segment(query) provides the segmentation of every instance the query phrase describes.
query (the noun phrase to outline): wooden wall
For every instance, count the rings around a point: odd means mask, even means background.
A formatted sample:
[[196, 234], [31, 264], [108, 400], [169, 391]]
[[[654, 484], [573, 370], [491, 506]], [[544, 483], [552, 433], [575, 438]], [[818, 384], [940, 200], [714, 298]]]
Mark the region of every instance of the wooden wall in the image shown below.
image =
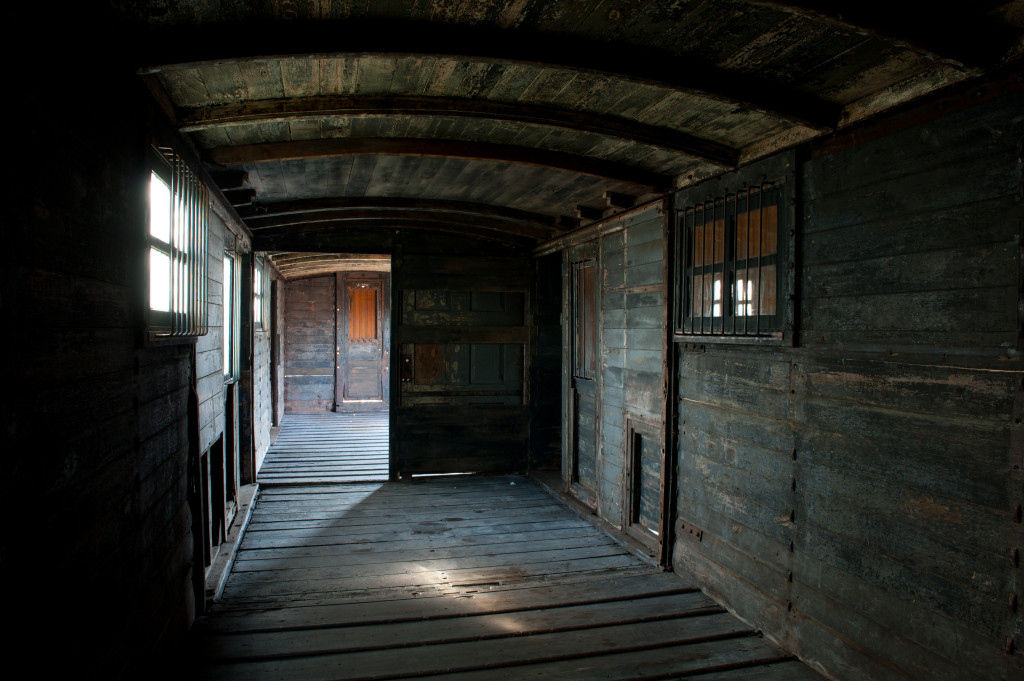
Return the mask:
[[601, 302], [601, 347], [599, 483], [599, 514], [615, 525], [621, 525], [625, 471], [626, 417], [663, 421], [665, 373], [664, 270], [665, 218], [661, 204], [655, 204], [622, 219], [623, 229], [602, 237], [600, 258]]
[[[38, 650], [41, 641], [60, 642], [41, 663], [54, 675], [66, 671], [80, 678], [129, 677], [132, 666], [179, 644], [192, 618], [190, 511], [186, 503], [187, 415], [191, 348], [187, 345], [148, 346], [141, 343], [139, 313], [147, 298], [143, 286], [145, 203], [148, 174], [145, 96], [131, 72], [120, 78], [97, 70], [85, 83], [68, 82], [52, 99], [39, 90], [24, 102], [25, 124], [10, 141], [17, 168], [4, 176], [4, 260], [0, 272], [0, 311], [3, 321], [0, 415], [0, 496], [5, 523], [0, 542], [0, 576], [8, 587], [7, 606], [17, 625], [8, 628], [7, 650]], [[67, 101], [89, 101], [69, 116]]]
[[[1010, 605], [1023, 579], [1016, 552], [1024, 543], [1020, 514], [1024, 485], [1021, 469], [1020, 412], [1021, 169], [1024, 99], [1020, 92], [999, 99], [983, 89], [891, 118], [815, 146], [800, 166], [798, 290], [799, 338], [796, 347], [678, 343], [678, 518], [702, 531], [700, 540], [681, 532], [674, 546], [675, 565], [695, 572], [709, 592], [827, 674], [844, 681], [1021, 679], [1022, 615]], [[965, 100], [985, 103], [964, 109]]]
[[284, 347], [285, 412], [306, 412], [331, 411], [334, 405], [336, 330], [336, 277], [333, 274], [289, 280], [285, 287]]
[[[585, 503], [593, 505], [600, 516], [615, 526], [625, 529], [624, 502], [627, 496], [627, 420], [653, 423], [656, 450], [663, 447], [666, 375], [665, 258], [665, 238], [666, 218], [663, 203], [655, 203], [607, 221], [595, 230], [595, 239], [568, 250], [567, 257], [571, 263], [575, 252], [596, 254], [599, 271], [599, 368], [597, 376], [597, 410], [596, 495], [570, 485]], [[655, 502], [660, 491], [661, 465], [647, 472], [658, 477]], [[570, 329], [564, 328], [562, 337], [570, 338]], [[571, 316], [567, 307], [562, 317], [568, 321]]]
[[529, 446], [529, 401], [525, 379], [528, 370], [530, 263], [526, 257], [441, 256], [405, 253], [392, 261], [393, 310], [397, 311], [393, 345], [399, 358], [398, 390], [392, 390], [392, 469], [398, 473], [481, 472], [525, 471]]
[[200, 418], [200, 450], [205, 451], [225, 432], [225, 415], [223, 351], [224, 336], [223, 329], [223, 257], [226, 244], [234, 248], [234, 235], [216, 213], [211, 213], [209, 225], [208, 256], [208, 316], [209, 332], [196, 341], [196, 353]]
[[[253, 355], [254, 379], [253, 384], [254, 396], [253, 400], [254, 418], [254, 452], [257, 470], [259, 469], [271, 443], [271, 428], [274, 420], [272, 411], [274, 399], [272, 393], [271, 373], [274, 369], [271, 362], [272, 322], [268, 317], [264, 329], [254, 328]], [[272, 291], [266, 290], [265, 295], [270, 296]], [[271, 275], [270, 280], [274, 281], [275, 274]], [[266, 267], [272, 268], [268, 261]]]

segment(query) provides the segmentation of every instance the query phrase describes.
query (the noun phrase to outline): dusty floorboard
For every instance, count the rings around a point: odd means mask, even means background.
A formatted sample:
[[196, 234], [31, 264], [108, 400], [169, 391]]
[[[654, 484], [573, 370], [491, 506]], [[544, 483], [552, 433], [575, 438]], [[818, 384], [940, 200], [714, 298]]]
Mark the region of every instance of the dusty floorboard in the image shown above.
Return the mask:
[[700, 675], [700, 679], [731, 680], [802, 681], [821, 678], [704, 596], [693, 582], [650, 566], [523, 477], [418, 479], [410, 482], [276, 487], [263, 490], [222, 600], [196, 628], [203, 679], [333, 680], [426, 678], [468, 681], [523, 679], [667, 679]]
[[281, 431], [274, 445], [270, 448], [258, 474], [258, 481], [262, 487], [273, 485], [297, 485], [323, 483], [343, 483], [359, 481], [382, 481], [388, 479], [388, 411], [381, 412], [341, 413], [326, 412], [313, 414], [289, 413], [282, 419]]

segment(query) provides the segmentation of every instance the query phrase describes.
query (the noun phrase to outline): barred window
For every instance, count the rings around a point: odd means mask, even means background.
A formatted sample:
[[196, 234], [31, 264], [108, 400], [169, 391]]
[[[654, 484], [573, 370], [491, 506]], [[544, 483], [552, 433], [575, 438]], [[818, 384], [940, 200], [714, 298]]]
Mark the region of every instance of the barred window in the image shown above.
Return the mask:
[[148, 327], [151, 335], [161, 337], [195, 337], [207, 333], [207, 244], [208, 192], [179, 156], [169, 148], [158, 148], [152, 155], [149, 188], [148, 248], [149, 304]]
[[726, 189], [722, 182], [681, 194], [682, 198], [701, 196], [699, 201], [677, 201], [675, 250], [676, 278], [675, 333], [681, 336], [712, 336], [742, 338], [783, 338], [784, 332], [792, 330], [790, 298], [792, 283], [788, 255], [792, 250], [792, 211], [788, 209], [788, 192], [792, 192], [792, 183], [782, 178]]

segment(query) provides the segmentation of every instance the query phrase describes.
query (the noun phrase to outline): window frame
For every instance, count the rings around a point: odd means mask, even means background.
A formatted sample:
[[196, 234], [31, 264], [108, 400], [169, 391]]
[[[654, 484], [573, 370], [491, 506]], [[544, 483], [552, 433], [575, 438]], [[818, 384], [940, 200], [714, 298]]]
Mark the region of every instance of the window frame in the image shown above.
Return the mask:
[[240, 305], [241, 301], [240, 292], [240, 259], [234, 251], [225, 250], [223, 256], [225, 268], [230, 261], [231, 269], [230, 275], [222, 283], [223, 326], [222, 331], [222, 339], [225, 362], [223, 369], [224, 383], [231, 384], [239, 379], [240, 341]]
[[[145, 214], [146, 290], [145, 316], [147, 336], [151, 340], [194, 340], [208, 332], [208, 268], [209, 198], [208, 191], [181, 156], [168, 147], [151, 146], [149, 156]], [[155, 177], [166, 185], [169, 193], [168, 242], [153, 234], [152, 183]], [[151, 255], [156, 250], [169, 259], [167, 310], [153, 308], [152, 301], [154, 274]]]
[[[572, 378], [587, 380], [596, 380], [598, 371], [599, 335], [598, 327], [599, 321], [598, 293], [599, 279], [596, 257], [588, 257], [572, 262], [571, 300], [570, 304], [573, 324], [572, 371]], [[589, 297], [584, 287], [584, 283], [589, 283]]]
[[270, 312], [270, 279], [269, 266], [264, 256], [254, 256], [252, 260], [253, 264], [253, 281], [252, 285], [253, 313], [253, 327], [255, 331], [265, 332], [270, 330], [269, 316]]
[[[681, 190], [674, 196], [673, 237], [673, 306], [672, 310], [673, 338], [679, 342], [791, 345], [795, 342], [796, 255], [796, 200], [797, 192], [795, 152], [789, 151]], [[741, 268], [737, 267], [736, 215], [742, 203], [766, 188], [777, 196], [776, 252], [773, 263], [776, 267], [775, 315], [736, 315], [736, 306], [743, 303], [735, 298], [735, 275]], [[686, 222], [688, 210], [714, 204], [716, 221], [720, 205], [725, 226], [723, 241], [725, 249], [720, 260], [713, 258], [710, 262], [711, 273], [722, 272], [722, 313], [719, 317], [688, 314], [695, 268], [708, 268], [707, 264], [691, 266], [691, 243]], [[691, 321], [708, 319], [712, 322], [696, 329]], [[754, 258], [761, 264], [773, 256], [759, 254]], [[763, 281], [760, 272], [757, 280]]]

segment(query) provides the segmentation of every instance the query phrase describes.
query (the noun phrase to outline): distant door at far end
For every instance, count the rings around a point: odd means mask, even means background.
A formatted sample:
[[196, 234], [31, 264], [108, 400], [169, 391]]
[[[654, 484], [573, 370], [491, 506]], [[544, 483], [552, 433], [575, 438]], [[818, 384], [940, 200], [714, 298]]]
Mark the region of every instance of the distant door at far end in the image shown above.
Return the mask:
[[340, 412], [384, 410], [388, 408], [389, 391], [388, 366], [390, 320], [390, 274], [375, 272], [344, 272], [337, 274], [337, 351], [336, 410]]

